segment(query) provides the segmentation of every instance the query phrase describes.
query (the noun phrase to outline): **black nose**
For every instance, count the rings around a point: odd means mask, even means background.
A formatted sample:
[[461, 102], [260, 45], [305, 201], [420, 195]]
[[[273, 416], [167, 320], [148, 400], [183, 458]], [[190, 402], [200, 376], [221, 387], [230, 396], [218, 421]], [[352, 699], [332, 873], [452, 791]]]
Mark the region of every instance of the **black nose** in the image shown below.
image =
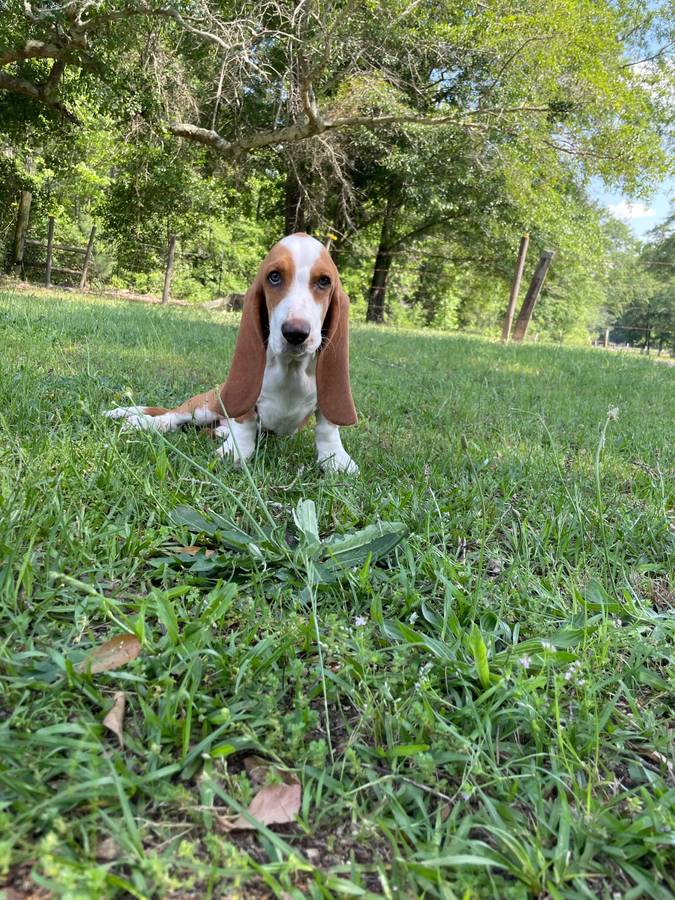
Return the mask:
[[300, 319], [290, 319], [282, 324], [281, 331], [283, 336], [289, 344], [295, 345], [299, 345], [305, 342], [309, 335], [311, 328], [307, 321]]

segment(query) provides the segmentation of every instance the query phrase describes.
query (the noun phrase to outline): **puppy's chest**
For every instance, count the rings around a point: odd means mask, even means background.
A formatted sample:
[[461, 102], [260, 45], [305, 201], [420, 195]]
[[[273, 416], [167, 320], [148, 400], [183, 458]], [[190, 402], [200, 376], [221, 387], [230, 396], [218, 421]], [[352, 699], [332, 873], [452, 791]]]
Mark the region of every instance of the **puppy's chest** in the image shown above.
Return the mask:
[[264, 375], [261, 393], [256, 405], [261, 424], [264, 429], [280, 435], [289, 435], [294, 433], [304, 421], [316, 408], [317, 393], [314, 361], [282, 366], [268, 360]]

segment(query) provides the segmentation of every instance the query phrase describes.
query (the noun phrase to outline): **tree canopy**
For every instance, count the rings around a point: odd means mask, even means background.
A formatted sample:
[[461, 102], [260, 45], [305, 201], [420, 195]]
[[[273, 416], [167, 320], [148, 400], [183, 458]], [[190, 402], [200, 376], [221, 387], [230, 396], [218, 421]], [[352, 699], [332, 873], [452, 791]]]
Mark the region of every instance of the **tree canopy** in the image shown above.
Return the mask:
[[[637, 253], [625, 231], [587, 198], [592, 176], [639, 197], [671, 169], [673, 19], [667, 7], [634, 1], [540, 0], [526, 3], [386, 0], [360, 3], [265, 0], [243, 4], [204, 0], [152, 4], [139, 0], [73, 0], [45, 3], [8, 0], [0, 24], [0, 138], [4, 147], [5, 199], [15, 202], [18, 189], [33, 189], [33, 219], [48, 208], [58, 210], [62, 227], [75, 231], [94, 219], [102, 226], [109, 271], [152, 272], [166, 234], [174, 233], [199, 245], [185, 279], [207, 285], [219, 270], [219, 287], [240, 287], [257, 252], [282, 231], [304, 228], [322, 237], [328, 230], [337, 234], [335, 249], [357, 305], [363, 304], [373, 322], [395, 315], [443, 327], [495, 328], [503, 309], [521, 232], [532, 234], [531, 254], [548, 247], [556, 250], [556, 261], [537, 312], [539, 330], [557, 338], [577, 334], [613, 309], [617, 316], [632, 299], [617, 300], [617, 260]], [[13, 215], [0, 224], [7, 237]], [[154, 236], [144, 252], [141, 236]]]

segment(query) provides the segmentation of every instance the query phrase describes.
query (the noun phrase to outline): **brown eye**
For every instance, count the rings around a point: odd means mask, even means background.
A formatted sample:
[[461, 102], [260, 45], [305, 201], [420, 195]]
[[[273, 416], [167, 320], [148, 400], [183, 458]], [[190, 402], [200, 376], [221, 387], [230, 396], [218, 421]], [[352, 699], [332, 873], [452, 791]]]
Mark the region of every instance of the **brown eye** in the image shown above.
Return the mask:
[[282, 281], [282, 277], [279, 271], [274, 270], [268, 274], [267, 279], [269, 283], [273, 286], [279, 286]]
[[325, 275], [323, 275], [318, 278], [317, 284], [319, 288], [324, 289], [330, 287], [331, 281], [329, 277]]

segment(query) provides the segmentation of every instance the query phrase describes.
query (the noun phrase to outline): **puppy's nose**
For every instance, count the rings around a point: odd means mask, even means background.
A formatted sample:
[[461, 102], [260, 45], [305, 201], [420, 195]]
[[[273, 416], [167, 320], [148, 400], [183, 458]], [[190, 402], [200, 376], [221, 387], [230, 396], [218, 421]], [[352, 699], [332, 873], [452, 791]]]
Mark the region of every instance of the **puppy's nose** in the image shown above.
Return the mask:
[[283, 336], [289, 344], [295, 345], [299, 345], [305, 342], [310, 333], [311, 327], [307, 321], [294, 318], [286, 320], [282, 325], [281, 330]]

